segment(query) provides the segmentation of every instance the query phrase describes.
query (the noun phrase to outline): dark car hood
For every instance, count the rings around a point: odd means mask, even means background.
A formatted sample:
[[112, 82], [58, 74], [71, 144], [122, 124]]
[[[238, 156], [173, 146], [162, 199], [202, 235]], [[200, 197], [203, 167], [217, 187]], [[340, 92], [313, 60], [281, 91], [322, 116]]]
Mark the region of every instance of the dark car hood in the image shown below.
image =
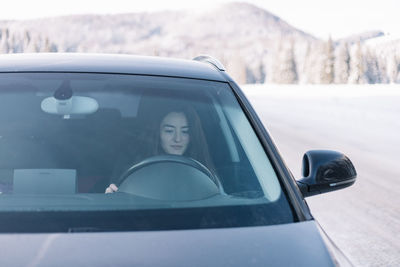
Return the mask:
[[0, 234], [1, 266], [297, 266], [330, 266], [334, 265], [322, 238], [316, 221], [303, 222], [281, 225], [238, 228], [193, 230], [137, 232], [85, 233], [39, 234]]

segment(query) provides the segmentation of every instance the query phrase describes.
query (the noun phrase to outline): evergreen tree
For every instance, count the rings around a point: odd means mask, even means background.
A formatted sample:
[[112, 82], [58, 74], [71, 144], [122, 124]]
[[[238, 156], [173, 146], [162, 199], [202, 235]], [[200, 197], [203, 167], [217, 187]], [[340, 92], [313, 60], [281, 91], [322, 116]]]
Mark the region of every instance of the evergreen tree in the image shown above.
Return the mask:
[[237, 52], [235, 54], [231, 56], [229, 61], [227, 61], [226, 67], [229, 71], [229, 72], [232, 76], [239, 84], [243, 84], [247, 83], [247, 70], [245, 62], [239, 51], [235, 51]]
[[396, 78], [396, 83], [400, 83], [400, 65], [399, 65], [397, 79]]
[[309, 71], [310, 82], [314, 84], [319, 84], [323, 83], [324, 77], [327, 58], [327, 56], [325, 53], [325, 44], [322, 42], [316, 42], [313, 46], [312, 51], [310, 57], [310, 63], [311, 65]]
[[5, 28], [0, 30], [1, 31], [0, 48], [0, 53], [9, 53], [10, 49], [9, 38], [9, 33], [8, 28]]
[[264, 83], [266, 79], [266, 72], [264, 62], [263, 60], [260, 60], [258, 68], [259, 72], [259, 83]]
[[14, 32], [10, 34], [10, 42], [9, 40], [10, 49], [9, 53], [22, 53], [23, 51], [23, 46], [21, 41], [23, 41], [18, 37], [16, 32]]
[[9, 32], [9, 29], [7, 28], [5, 28], [4, 33], [4, 37], [5, 39], [9, 39], [9, 34], [10, 36]]
[[315, 77], [319, 76], [319, 71], [317, 67], [318, 63], [319, 55], [318, 49], [319, 47], [318, 43], [314, 42], [312, 42], [307, 45], [303, 66], [304, 65], [303, 69], [303, 73], [304, 79], [303, 78], [304, 83], [316, 83], [317, 78]]
[[29, 42], [24, 48], [24, 52], [27, 53], [36, 53], [40, 51], [39, 43], [39, 39], [38, 41], [37, 37], [32, 37]]
[[10, 47], [8, 43], [8, 40], [3, 38], [0, 44], [0, 53], [7, 54], [5, 53], [9, 53]]
[[54, 43], [50, 43], [49, 39], [47, 38], [45, 38], [45, 43], [42, 50], [40, 51], [43, 52], [57, 52], [57, 47]]
[[349, 78], [350, 64], [350, 59], [349, 48], [347, 43], [343, 42], [344, 43], [340, 43], [336, 51], [336, 54], [334, 68], [334, 79], [335, 83], [341, 84], [345, 84], [347, 83]]
[[51, 52], [51, 46], [50, 42], [48, 38], [45, 38], [45, 42], [44, 47], [42, 51], [43, 52]]
[[367, 49], [365, 56], [366, 68], [366, 72], [365, 72], [367, 80], [368, 83], [372, 84], [381, 82], [381, 75], [379, 69], [378, 60], [375, 53], [372, 52], [371, 49]]
[[270, 65], [270, 73], [268, 81], [274, 83], [276, 83], [278, 79], [277, 76], [279, 76], [280, 60], [280, 53], [282, 49], [283, 46], [282, 37], [280, 38], [278, 38], [273, 51], [272, 54], [272, 62]]
[[393, 54], [388, 58], [387, 67], [387, 72], [388, 78], [390, 83], [394, 83], [397, 82], [398, 77], [399, 73], [399, 63], [395, 54]]
[[25, 31], [24, 34], [23, 46], [23, 50], [26, 51], [26, 49], [29, 45], [31, 41], [31, 36], [29, 31]]
[[359, 84], [363, 84], [366, 83], [365, 71], [364, 60], [361, 45], [359, 40], [352, 48], [350, 60], [350, 68], [349, 83]]
[[377, 54], [377, 61], [379, 72], [379, 77], [380, 83], [389, 83], [389, 79], [387, 73], [387, 60], [386, 56], [385, 56], [381, 53], [379, 54]]
[[397, 53], [397, 76], [395, 81], [396, 83], [400, 83], [400, 51], [398, 55]]
[[321, 56], [321, 66], [320, 83], [327, 84], [333, 83], [334, 79], [334, 65], [335, 61], [333, 41], [330, 37], [329, 39], [324, 45], [323, 53]]
[[299, 61], [297, 65], [299, 79], [299, 83], [303, 84], [310, 83], [309, 73], [309, 69], [311, 68], [310, 60], [311, 50], [311, 43], [312, 42], [308, 41], [307, 42], [303, 44], [304, 53], [302, 53], [302, 57]]
[[278, 83], [287, 84], [298, 83], [298, 78], [295, 59], [294, 56], [294, 41], [289, 41], [291, 42], [280, 44], [281, 49], [277, 53], [275, 64], [276, 68], [274, 68], [273, 73], [273, 82]]

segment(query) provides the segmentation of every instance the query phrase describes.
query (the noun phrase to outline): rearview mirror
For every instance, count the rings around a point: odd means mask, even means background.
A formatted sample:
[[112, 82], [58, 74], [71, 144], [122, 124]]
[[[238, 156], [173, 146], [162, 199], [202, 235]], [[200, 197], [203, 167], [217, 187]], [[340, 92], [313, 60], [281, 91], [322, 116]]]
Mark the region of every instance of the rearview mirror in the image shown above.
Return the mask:
[[79, 96], [71, 96], [70, 98], [64, 99], [58, 99], [54, 97], [48, 97], [44, 99], [41, 104], [41, 109], [45, 112], [50, 114], [63, 115], [68, 115], [79, 114], [81, 115], [94, 113], [98, 110], [99, 106], [98, 102], [94, 99], [89, 97]]
[[297, 183], [304, 197], [315, 195], [340, 189], [350, 186], [356, 181], [356, 171], [350, 159], [343, 154], [339, 152], [327, 150], [312, 150], [305, 153], [303, 157], [302, 168], [302, 174], [303, 178], [297, 181]]

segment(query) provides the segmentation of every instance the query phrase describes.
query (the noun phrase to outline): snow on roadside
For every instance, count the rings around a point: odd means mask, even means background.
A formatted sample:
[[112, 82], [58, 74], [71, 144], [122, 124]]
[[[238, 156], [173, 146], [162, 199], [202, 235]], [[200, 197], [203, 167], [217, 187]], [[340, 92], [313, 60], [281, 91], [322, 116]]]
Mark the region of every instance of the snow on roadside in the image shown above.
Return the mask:
[[271, 85], [244, 85], [242, 88], [259, 115], [262, 121], [274, 138], [277, 145], [289, 167], [297, 178], [300, 178], [301, 159], [304, 152], [311, 149], [331, 149], [340, 151], [348, 155], [355, 165], [358, 173], [357, 181], [355, 185], [346, 189], [308, 198], [307, 201], [313, 214], [330, 236], [356, 266], [400, 266], [400, 164], [400, 89], [400, 85]]

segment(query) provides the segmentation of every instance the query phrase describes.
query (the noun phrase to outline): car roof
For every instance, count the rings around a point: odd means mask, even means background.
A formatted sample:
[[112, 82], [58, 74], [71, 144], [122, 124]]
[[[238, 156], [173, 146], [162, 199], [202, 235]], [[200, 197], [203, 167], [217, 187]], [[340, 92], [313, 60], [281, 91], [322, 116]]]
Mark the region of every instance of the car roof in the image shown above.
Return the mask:
[[0, 55], [0, 72], [73, 72], [96, 73], [110, 73], [129, 74], [152, 75], [190, 78], [220, 81], [226, 81], [226, 77], [215, 67], [211, 64], [193, 60], [189, 60], [146, 56], [140, 56], [116, 54], [94, 54], [72, 53], [41, 53], [21, 54], [6, 54]]

